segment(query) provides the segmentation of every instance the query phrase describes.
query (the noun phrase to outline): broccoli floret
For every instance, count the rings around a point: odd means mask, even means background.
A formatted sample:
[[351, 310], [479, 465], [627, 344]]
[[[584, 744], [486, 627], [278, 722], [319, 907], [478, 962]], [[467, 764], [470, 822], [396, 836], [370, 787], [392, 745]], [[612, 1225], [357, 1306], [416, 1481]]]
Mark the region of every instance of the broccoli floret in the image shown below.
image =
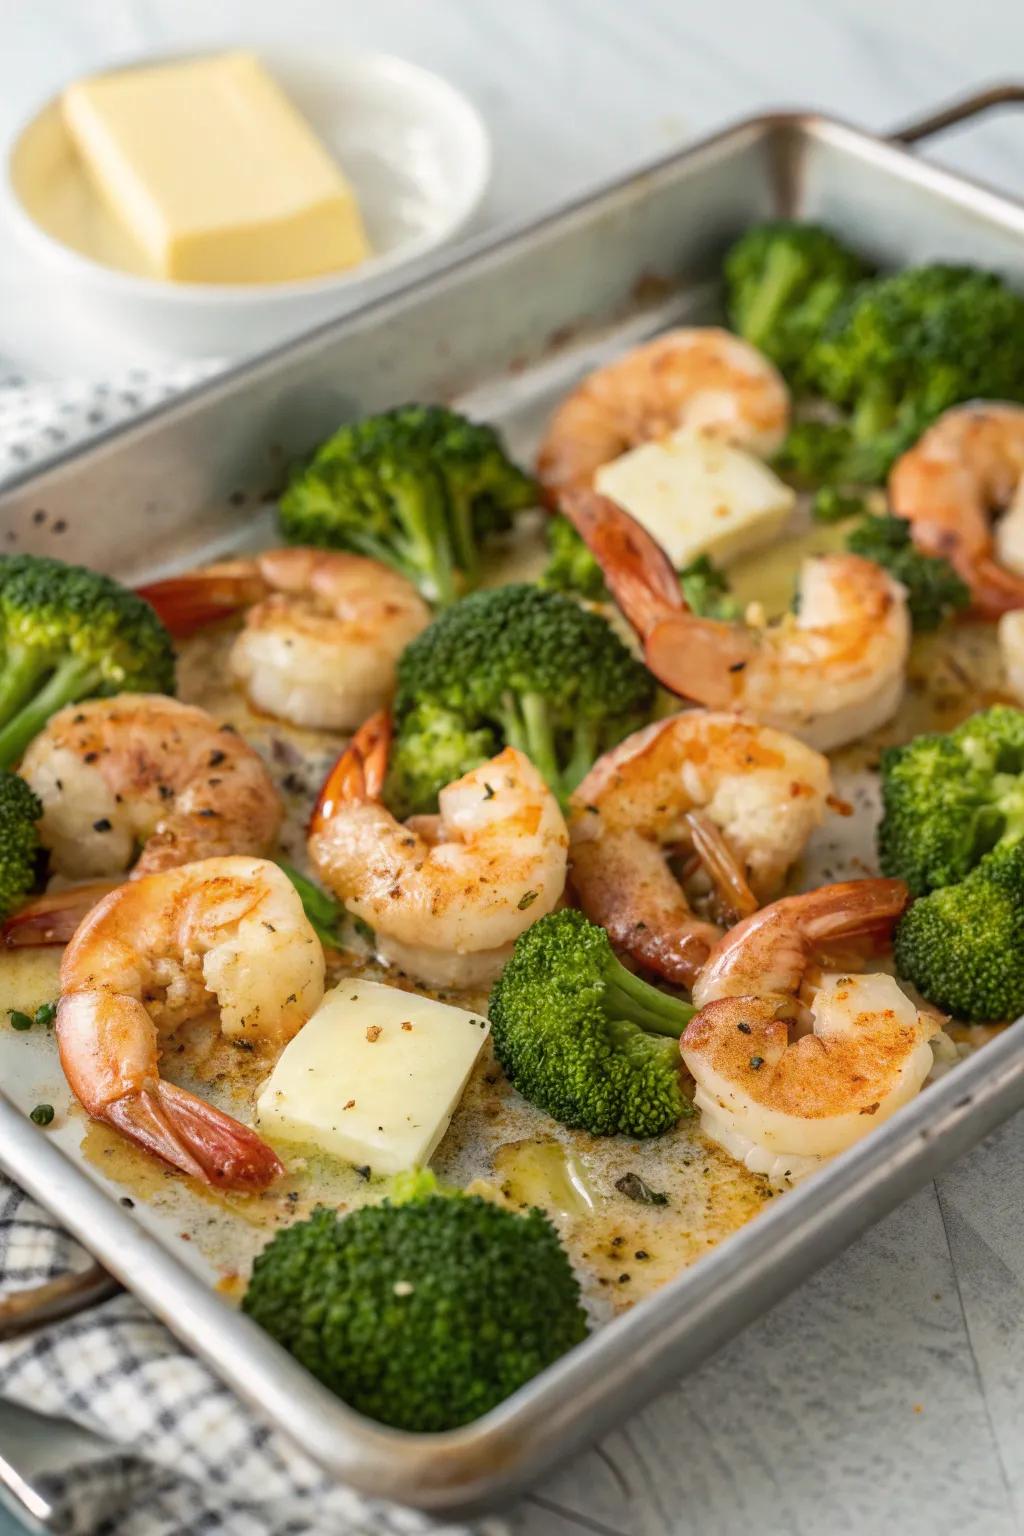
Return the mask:
[[968, 607], [972, 598], [969, 589], [946, 560], [928, 555], [917, 549], [912, 541], [909, 521], [900, 517], [867, 515], [847, 536], [846, 543], [848, 550], [885, 568], [906, 589], [908, 609], [914, 630], [920, 632], [934, 630], [949, 616]]
[[799, 222], [775, 221], [753, 227], [732, 246], [725, 258], [726, 305], [731, 327], [775, 362], [792, 383], [803, 380], [806, 353], [840, 302], [867, 273], [867, 265], [823, 227]]
[[[547, 533], [550, 559], [540, 580], [542, 588], [575, 594], [590, 601], [611, 601], [600, 567], [583, 538], [567, 518], [558, 514], [549, 520]], [[740, 606], [730, 595], [728, 583], [723, 573], [714, 566], [707, 555], [701, 555], [678, 572], [684, 598], [691, 610], [698, 615], [729, 621], [739, 616]]]
[[540, 579], [540, 585], [545, 589], [576, 594], [585, 599], [597, 602], [609, 600], [609, 596], [600, 566], [584, 540], [572, 523], [564, 516], [558, 513], [547, 520], [546, 535], [549, 555], [548, 562]]
[[41, 802], [25, 781], [16, 774], [5, 771], [0, 773], [0, 918], [5, 917], [24, 902], [35, 886], [40, 850], [40, 843], [37, 824], [42, 814]]
[[[977, 397], [1024, 401], [1024, 301], [996, 275], [968, 267], [934, 265], [914, 268], [861, 284], [838, 306], [807, 356], [807, 376], [814, 388], [845, 412], [848, 443], [842, 446], [843, 427], [803, 424], [807, 439], [817, 446], [818, 475], [835, 483], [871, 484], [882, 480], [892, 463], [947, 407]], [[804, 442], [801, 454], [806, 460], [815, 456]]]
[[939, 889], [915, 902], [901, 920], [895, 933], [894, 952], [898, 973], [913, 982], [925, 998], [962, 1020], [973, 1022], [1014, 1020], [1024, 1012], [1024, 845], [1016, 843], [986, 855], [960, 883]]
[[536, 503], [535, 483], [510, 461], [495, 430], [442, 407], [409, 405], [343, 426], [294, 475], [279, 504], [280, 528], [289, 542], [350, 550], [386, 562], [406, 574], [431, 601], [446, 605], [478, 582], [480, 545], [490, 535], [510, 528], [513, 514]]
[[487, 761], [500, 747], [492, 725], [468, 726], [463, 714], [425, 698], [405, 708], [391, 748], [385, 794], [386, 803], [402, 817], [436, 810], [439, 789]]
[[170, 637], [149, 603], [105, 575], [45, 557], [12, 556], [0, 558], [0, 767], [10, 767], [57, 709], [85, 698], [127, 692], [174, 692], [174, 654]]
[[680, 1054], [677, 1040], [696, 1009], [648, 984], [624, 968], [614, 955], [606, 932], [574, 909], [565, 909], [540, 919], [518, 939], [513, 953], [491, 994], [489, 1008], [494, 1048], [505, 1073], [523, 1096], [567, 1126], [581, 1128], [594, 1135], [622, 1134], [638, 1138], [657, 1136], [669, 1130], [690, 1107], [680, 1088]]
[[915, 896], [962, 881], [986, 853], [998, 846], [1009, 847], [1024, 837], [1024, 711], [1008, 706], [995, 706], [970, 718], [948, 734], [923, 734], [904, 746], [886, 749], [881, 760], [883, 815], [877, 836], [882, 873], [904, 879]]
[[844, 423], [811, 419], [795, 421], [774, 462], [774, 468], [803, 487], [814, 487], [840, 479], [851, 450], [851, 435], [849, 427]]
[[655, 691], [653, 679], [603, 617], [562, 594], [520, 584], [477, 592], [444, 612], [406, 648], [398, 663], [394, 739], [386, 798], [397, 815], [434, 810], [441, 787], [509, 745], [523, 750], [560, 798], [567, 798], [597, 757], [650, 717]]
[[553, 1226], [537, 1208], [520, 1215], [477, 1197], [431, 1193], [431, 1180], [416, 1179], [410, 1200], [362, 1208], [343, 1218], [323, 1207], [277, 1234], [257, 1258], [242, 1308], [315, 1376], [358, 1411], [390, 1426], [416, 1432], [441, 1432], [469, 1422], [492, 1409], [585, 1337], [587, 1328], [577, 1282]]
[[811, 513], [814, 521], [827, 525], [837, 524], [866, 513], [868, 497], [862, 492], [848, 492], [834, 486], [825, 485], [816, 492], [811, 502]]
[[699, 616], [730, 623], [741, 615], [741, 605], [732, 597], [726, 577], [711, 561], [707, 555], [702, 555], [679, 571], [680, 584], [684, 599], [691, 611]]

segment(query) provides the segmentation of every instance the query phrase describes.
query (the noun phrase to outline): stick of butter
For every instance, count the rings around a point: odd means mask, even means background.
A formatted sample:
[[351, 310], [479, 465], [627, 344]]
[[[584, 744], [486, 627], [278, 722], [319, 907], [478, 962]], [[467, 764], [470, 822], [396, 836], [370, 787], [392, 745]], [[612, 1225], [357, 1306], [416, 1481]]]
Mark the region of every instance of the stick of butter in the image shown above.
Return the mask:
[[427, 1162], [447, 1129], [489, 1030], [488, 1021], [479, 1015], [372, 981], [344, 981], [327, 993], [320, 1006], [286, 1048], [257, 1100], [257, 1125], [271, 1139], [307, 1144], [358, 1166], [368, 1165], [375, 1174], [393, 1174]]
[[327, 150], [253, 55], [234, 53], [112, 73], [78, 82], [65, 91], [62, 103], [64, 123], [99, 194], [142, 252], [155, 275], [183, 281], [249, 283], [286, 281], [342, 270], [367, 258], [370, 249], [353, 191]]
[[754, 455], [701, 432], [682, 430], [662, 441], [644, 444], [601, 467], [595, 477], [595, 488], [634, 516], [661, 545], [673, 565], [680, 570], [703, 554], [724, 565], [777, 538], [794, 509], [796, 494]]

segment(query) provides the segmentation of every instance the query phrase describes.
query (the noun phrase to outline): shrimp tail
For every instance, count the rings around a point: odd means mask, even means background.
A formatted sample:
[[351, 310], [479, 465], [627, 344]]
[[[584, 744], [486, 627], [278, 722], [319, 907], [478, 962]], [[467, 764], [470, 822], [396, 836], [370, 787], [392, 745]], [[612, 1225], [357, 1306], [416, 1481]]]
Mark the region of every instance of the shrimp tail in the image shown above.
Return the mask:
[[159, 1078], [153, 1086], [128, 1094], [106, 1106], [100, 1116], [140, 1146], [181, 1171], [209, 1185], [238, 1190], [263, 1190], [285, 1171], [276, 1154], [251, 1129], [178, 1086]]
[[722, 831], [704, 811], [688, 811], [683, 818], [689, 831], [694, 852], [714, 885], [721, 903], [734, 921], [752, 914], [760, 905], [748, 882], [743, 866]]
[[973, 562], [963, 559], [952, 561], [958, 573], [971, 589], [973, 612], [979, 617], [991, 620], [1024, 607], [1024, 578], [1002, 567], [992, 559], [980, 558]]
[[212, 570], [174, 577], [138, 587], [136, 592], [157, 611], [158, 616], [173, 636], [185, 637], [210, 624], [226, 618], [262, 600], [266, 595], [266, 584], [258, 573], [241, 570], [228, 572]]
[[684, 600], [677, 575], [663, 549], [641, 524], [614, 502], [591, 490], [578, 488], [563, 494], [560, 508], [582, 536], [598, 562], [612, 595], [643, 644], [645, 663], [662, 684], [678, 696], [699, 702], [710, 708], [735, 708], [743, 687], [742, 672], [750, 658], [750, 640], [742, 627], [695, 617]]
[[578, 487], [564, 493], [560, 499], [560, 509], [581, 535], [600, 566], [606, 582], [615, 600], [643, 641], [668, 616], [687, 611], [676, 573], [663, 549], [636, 520], [615, 502], [590, 489]]
[[909, 900], [909, 889], [903, 881], [878, 877], [841, 882], [782, 899], [750, 915], [728, 931], [710, 955], [693, 988], [694, 1001], [700, 1008], [723, 997], [775, 993], [788, 997], [790, 1006], [811, 963], [850, 965], [863, 949], [884, 947]]
[[391, 717], [389, 711], [379, 711], [362, 725], [335, 762], [324, 781], [310, 820], [309, 830], [311, 835], [323, 830], [342, 806], [361, 800], [379, 800], [382, 794], [388, 763], [392, 730]]
[[879, 877], [840, 882], [794, 899], [804, 904], [804, 932], [812, 944], [820, 947], [841, 939], [862, 939], [872, 942], [886, 942], [909, 900], [909, 890], [902, 880]]
[[751, 657], [750, 635], [742, 627], [715, 620], [697, 618], [687, 610], [676, 614], [668, 614], [643, 636], [645, 664], [662, 685], [681, 698], [695, 701], [711, 709], [735, 709], [742, 702], [743, 673]]
[[45, 893], [9, 915], [0, 926], [0, 944], [9, 948], [54, 946], [68, 944], [80, 924], [96, 904], [119, 885], [120, 881], [100, 881], [76, 885], [60, 891]]

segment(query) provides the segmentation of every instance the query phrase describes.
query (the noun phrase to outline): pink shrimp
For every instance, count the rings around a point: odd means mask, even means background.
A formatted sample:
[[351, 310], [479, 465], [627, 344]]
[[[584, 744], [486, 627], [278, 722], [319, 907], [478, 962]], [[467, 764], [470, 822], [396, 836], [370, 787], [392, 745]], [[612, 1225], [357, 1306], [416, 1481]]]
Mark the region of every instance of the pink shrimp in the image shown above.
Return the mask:
[[257, 1047], [279, 1045], [292, 1036], [319, 1004], [324, 986], [324, 954], [291, 881], [276, 865], [261, 859], [230, 857], [202, 861], [124, 884], [94, 907], [72, 939], [62, 959], [56, 1031], [62, 1065], [70, 1087], [87, 1112], [178, 1169], [209, 1184], [242, 1189], [262, 1189], [283, 1170], [277, 1156], [250, 1128], [159, 1075], [159, 1041], [182, 1023], [217, 1005], [222, 1034]]
[[686, 607], [675, 571], [655, 539], [617, 504], [591, 490], [572, 490], [559, 503], [597, 558], [612, 594], [642, 641], [647, 665], [669, 690], [714, 709], [731, 709], [785, 731], [820, 751], [830, 751], [868, 733], [892, 717], [902, 698], [911, 632], [904, 589], [876, 564], [853, 555], [829, 555], [805, 560], [800, 573], [798, 612], [763, 628], [702, 618]]

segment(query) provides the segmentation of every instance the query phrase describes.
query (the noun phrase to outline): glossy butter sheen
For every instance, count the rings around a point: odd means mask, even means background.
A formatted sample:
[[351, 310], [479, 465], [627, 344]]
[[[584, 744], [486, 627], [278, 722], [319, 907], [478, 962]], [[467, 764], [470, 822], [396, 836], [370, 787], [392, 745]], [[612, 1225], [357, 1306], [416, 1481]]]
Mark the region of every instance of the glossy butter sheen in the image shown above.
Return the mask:
[[371, 253], [353, 191], [331, 156], [254, 55], [235, 53], [119, 72], [80, 81], [66, 90], [62, 104], [65, 125], [98, 191], [143, 254], [154, 275], [179, 281], [253, 283], [301, 279], [352, 267]]

